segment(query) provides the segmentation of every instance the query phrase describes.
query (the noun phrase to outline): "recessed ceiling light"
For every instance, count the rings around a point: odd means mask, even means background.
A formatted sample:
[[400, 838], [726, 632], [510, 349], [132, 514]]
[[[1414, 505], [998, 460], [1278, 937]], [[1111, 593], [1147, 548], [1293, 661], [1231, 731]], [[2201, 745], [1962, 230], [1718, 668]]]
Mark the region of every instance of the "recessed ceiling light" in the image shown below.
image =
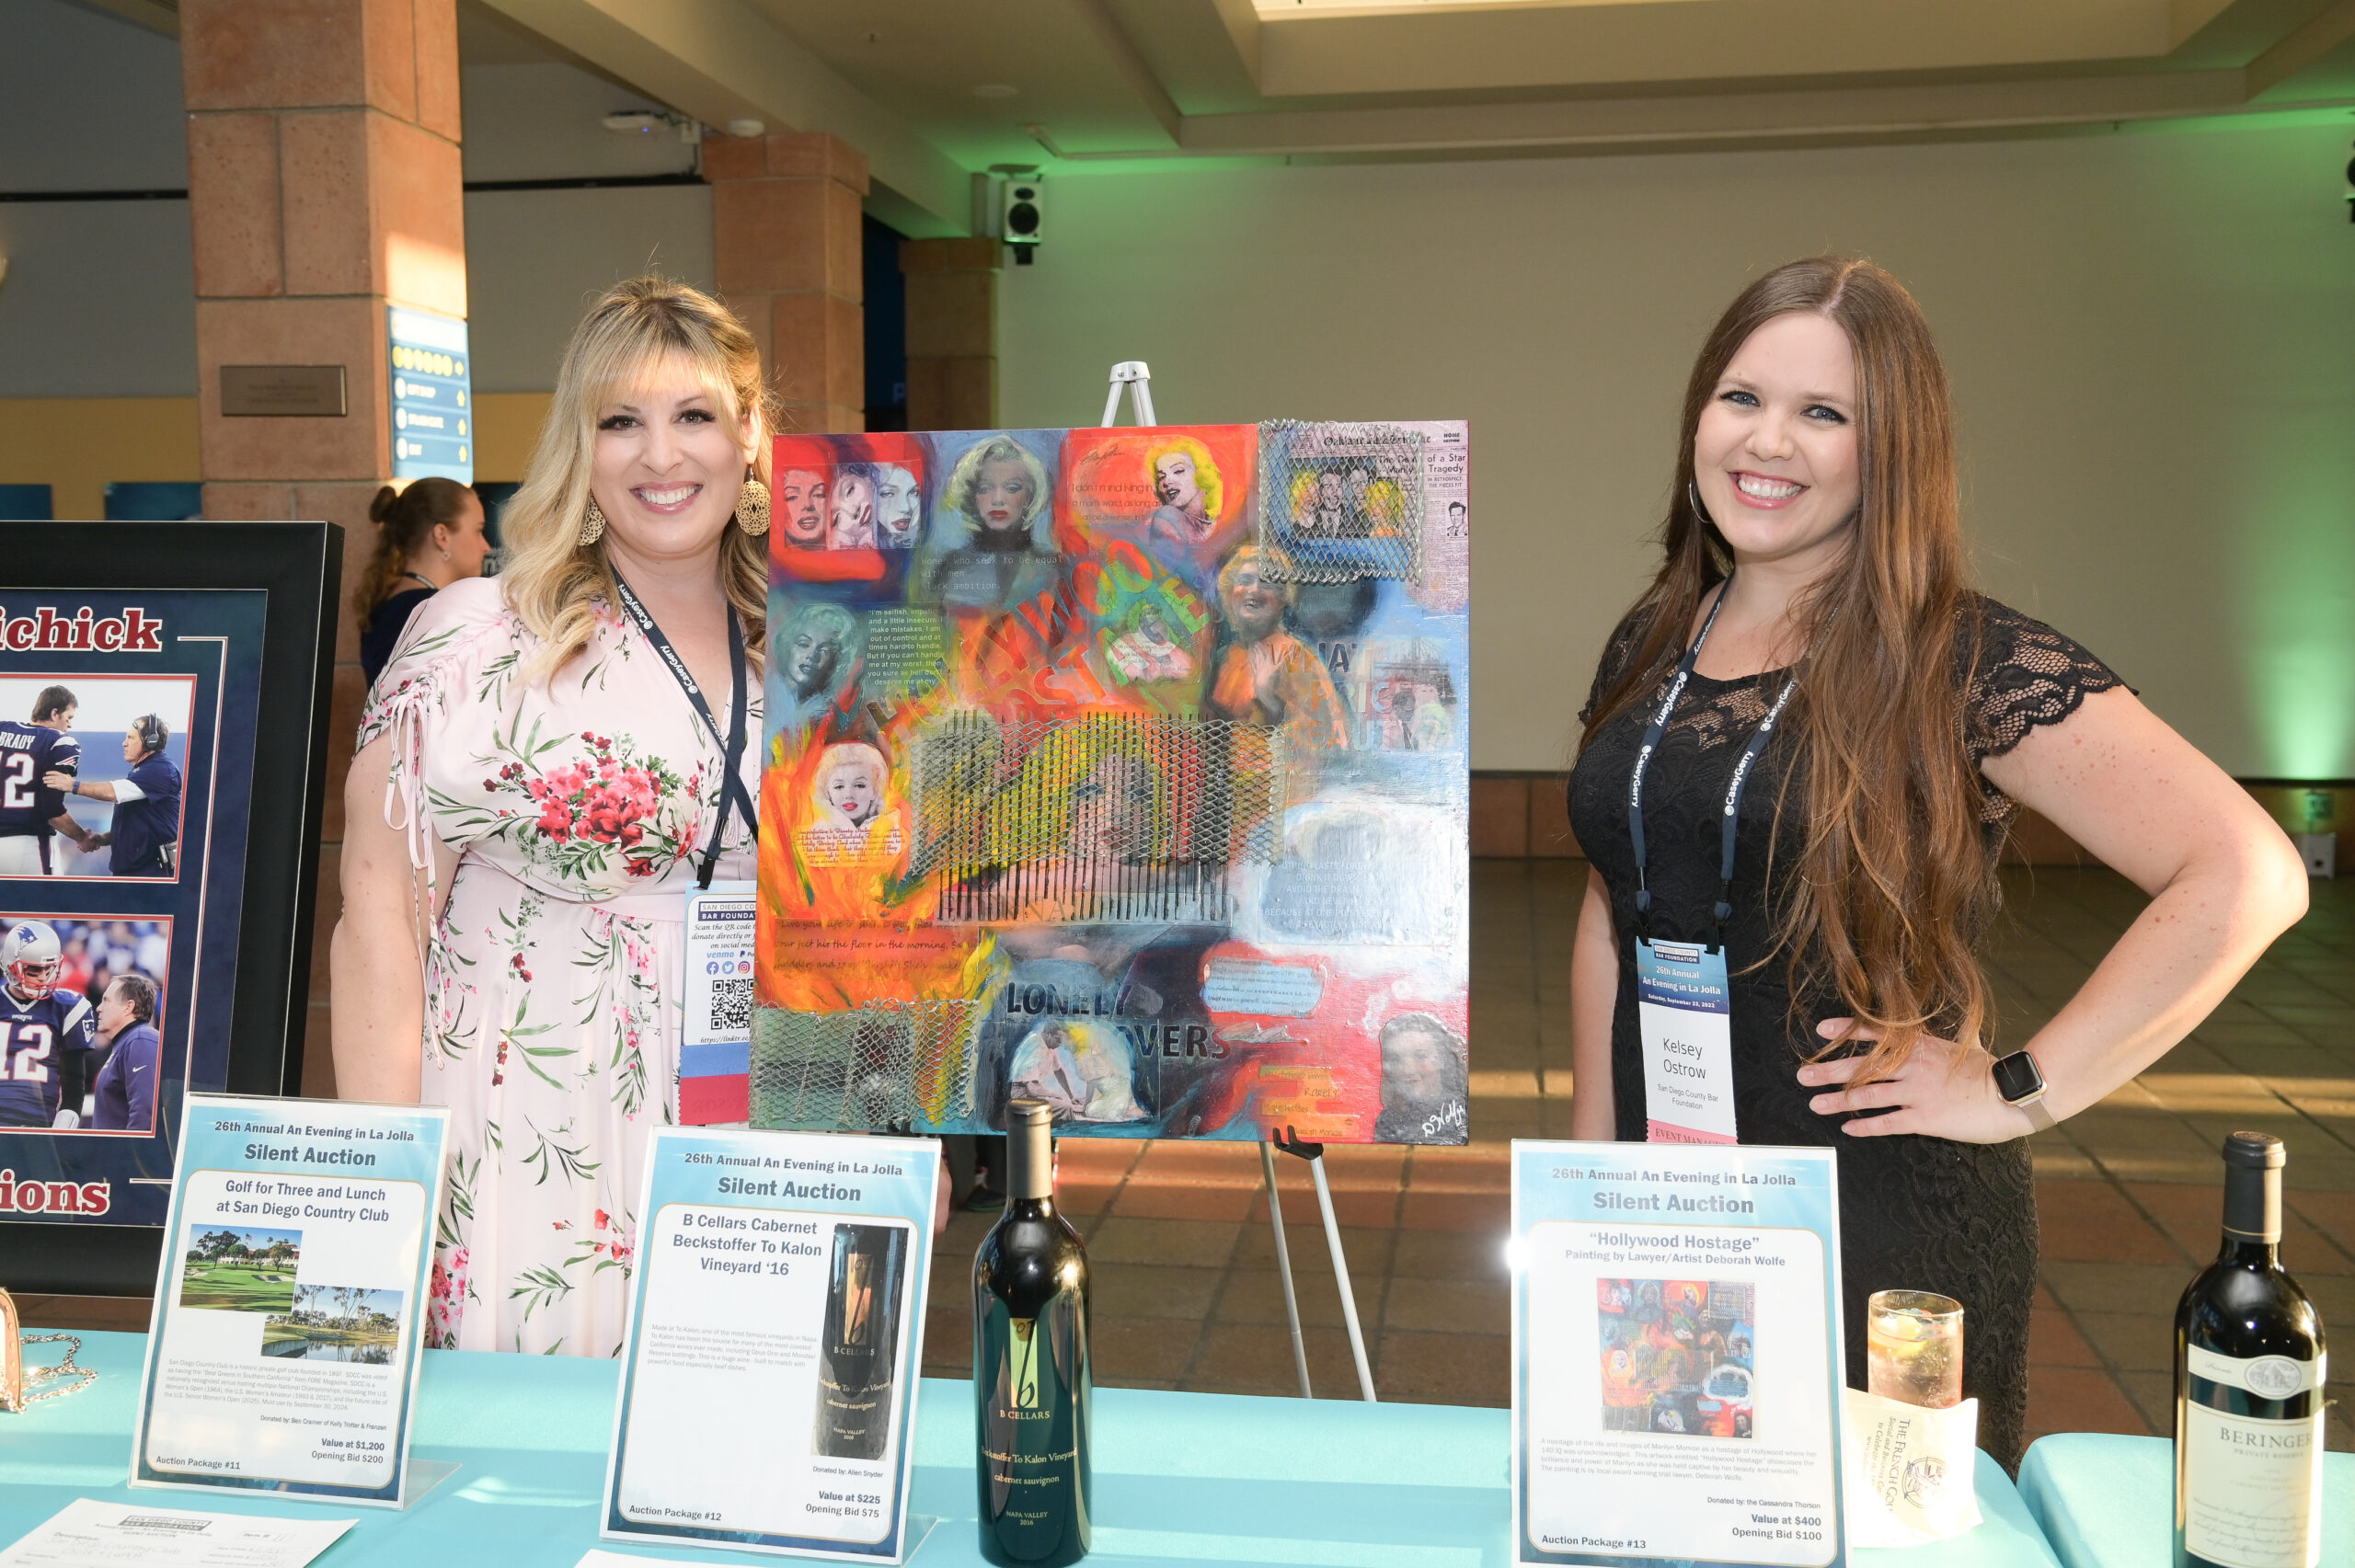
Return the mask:
[[983, 84], [976, 86], [971, 89], [974, 97], [990, 99], [1005, 99], [1017, 96], [1018, 90], [1015, 86], [1001, 84]]

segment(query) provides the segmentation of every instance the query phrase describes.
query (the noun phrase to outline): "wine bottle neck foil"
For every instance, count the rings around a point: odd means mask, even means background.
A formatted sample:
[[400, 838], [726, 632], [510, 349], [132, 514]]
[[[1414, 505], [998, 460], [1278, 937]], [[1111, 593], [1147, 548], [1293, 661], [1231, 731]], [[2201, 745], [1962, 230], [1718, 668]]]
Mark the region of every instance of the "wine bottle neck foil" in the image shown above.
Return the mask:
[[2225, 1170], [2223, 1228], [2229, 1241], [2279, 1242], [2281, 1230], [2281, 1174], [2287, 1153], [2280, 1139], [2269, 1135], [2235, 1132], [2226, 1139], [2223, 1149]]
[[1052, 1111], [1046, 1104], [1036, 1100], [1017, 1099], [1009, 1106], [1007, 1123], [1008, 1153], [1007, 1195], [1017, 1199], [1045, 1199], [1053, 1196], [1053, 1173], [1051, 1146]]

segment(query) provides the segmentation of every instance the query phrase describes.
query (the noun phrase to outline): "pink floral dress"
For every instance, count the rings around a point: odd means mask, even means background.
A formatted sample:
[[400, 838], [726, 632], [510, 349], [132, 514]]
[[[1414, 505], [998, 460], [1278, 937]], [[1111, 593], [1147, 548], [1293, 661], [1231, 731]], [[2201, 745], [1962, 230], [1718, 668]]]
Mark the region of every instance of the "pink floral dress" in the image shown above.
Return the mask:
[[[443, 589], [419, 606], [368, 699], [358, 743], [389, 736], [393, 752], [386, 819], [408, 834], [412, 864], [430, 868], [429, 833], [460, 858], [426, 957], [421, 1101], [453, 1108], [447, 1192], [437, 1223], [427, 1343], [452, 1348], [610, 1356], [622, 1343], [644, 1157], [652, 1127], [674, 1121], [683, 973], [683, 902], [719, 808], [723, 755], [657, 652], [619, 612], [603, 612], [591, 647], [546, 682], [523, 681], [541, 644], [505, 606], [496, 579], [470, 579]], [[718, 877], [753, 876], [752, 839], [739, 816], [730, 820]], [[750, 734], [761, 734], [759, 671], [751, 680]], [[756, 745], [742, 767], [746, 787], [758, 795]]]

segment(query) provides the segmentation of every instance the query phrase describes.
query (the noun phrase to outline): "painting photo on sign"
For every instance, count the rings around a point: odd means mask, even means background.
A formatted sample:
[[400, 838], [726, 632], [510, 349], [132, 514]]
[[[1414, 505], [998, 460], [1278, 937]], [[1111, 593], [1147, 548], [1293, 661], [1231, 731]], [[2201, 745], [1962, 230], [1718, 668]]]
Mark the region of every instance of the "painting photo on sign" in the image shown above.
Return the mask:
[[1607, 1278], [1597, 1281], [1603, 1429], [1748, 1439], [1754, 1436], [1752, 1391], [1755, 1375], [1753, 1286], [1745, 1282]]
[[1065, 1134], [1256, 1139], [1283, 1127], [1315, 1141], [1465, 1142], [1467, 1119], [1468, 443], [1463, 424], [1277, 424], [783, 437], [775, 441], [757, 953], [749, 1054], [682, 1070], [685, 1119], [782, 1127], [940, 1133], [995, 1131], [1015, 1097], [1044, 1099]]

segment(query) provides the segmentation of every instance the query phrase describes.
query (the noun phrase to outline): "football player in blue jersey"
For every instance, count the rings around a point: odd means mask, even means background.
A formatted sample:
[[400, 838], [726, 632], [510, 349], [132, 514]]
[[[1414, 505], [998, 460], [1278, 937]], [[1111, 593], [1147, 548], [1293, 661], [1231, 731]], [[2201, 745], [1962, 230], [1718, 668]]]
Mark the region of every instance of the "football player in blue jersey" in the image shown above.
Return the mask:
[[111, 845], [110, 872], [117, 876], [168, 877], [175, 876], [183, 785], [182, 773], [165, 753], [170, 733], [161, 716], [151, 714], [139, 716], [126, 731], [122, 745], [129, 775], [125, 779], [85, 781], [62, 771], [43, 775], [43, 784], [63, 794], [114, 802], [116, 808], [109, 830], [82, 840], [85, 850]]
[[52, 853], [52, 838], [61, 835], [86, 851], [96, 842], [64, 808], [63, 791], [47, 782], [53, 777], [74, 778], [80, 767], [80, 742], [68, 733], [79, 704], [74, 692], [61, 684], [44, 687], [36, 698], [30, 721], [0, 720], [0, 876], [57, 876], [63, 872], [62, 857]]
[[83, 994], [59, 986], [63, 950], [57, 933], [44, 921], [15, 921], [0, 938], [0, 1127], [70, 1129], [78, 1127], [88, 1056], [95, 1045], [95, 1014]]

